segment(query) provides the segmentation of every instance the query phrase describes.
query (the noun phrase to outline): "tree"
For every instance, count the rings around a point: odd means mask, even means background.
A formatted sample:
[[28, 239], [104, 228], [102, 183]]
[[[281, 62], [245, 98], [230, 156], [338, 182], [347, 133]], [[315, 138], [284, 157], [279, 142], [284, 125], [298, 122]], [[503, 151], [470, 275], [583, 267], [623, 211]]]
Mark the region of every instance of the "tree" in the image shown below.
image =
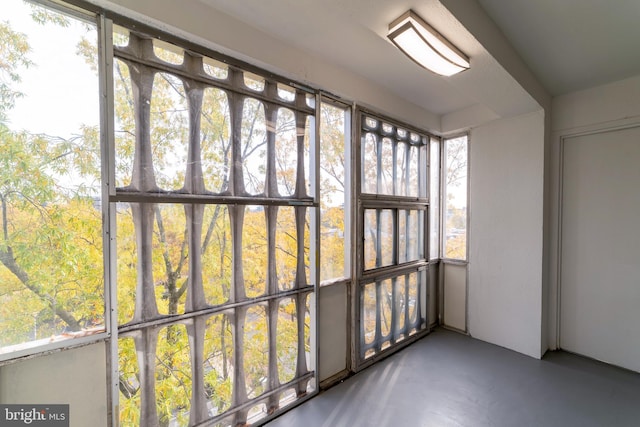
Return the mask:
[[[0, 30], [0, 181], [1, 232], [0, 239], [0, 278], [1, 322], [3, 333], [0, 339], [1, 345], [11, 345], [64, 333], [92, 332], [103, 323], [103, 315], [101, 219], [94, 206], [93, 192], [90, 183], [96, 170], [92, 167], [97, 145], [97, 134], [95, 128], [83, 127], [76, 134], [66, 138], [12, 130], [8, 127], [9, 113], [23, 93], [13, 86], [19, 84], [22, 70], [35, 64], [28, 58], [30, 47], [26, 35], [14, 31], [8, 23], [0, 23]], [[34, 19], [46, 20], [49, 15], [33, 13]], [[82, 184], [70, 186], [71, 179]]]
[[466, 259], [466, 240], [467, 216], [466, 203], [467, 157], [467, 141], [466, 137], [445, 140], [446, 168], [446, 179], [445, 183], [446, 193], [445, 240], [445, 257], [455, 259]]
[[[16, 89], [21, 68], [38, 65], [39, 57], [29, 58], [28, 35], [16, 33], [9, 24], [1, 23], [0, 36], [0, 201], [2, 209], [0, 236], [0, 345], [4, 346], [71, 333], [90, 333], [104, 329], [104, 303], [100, 140], [97, 126], [82, 125], [66, 137], [10, 129], [5, 122], [21, 93]], [[179, 191], [184, 185], [188, 151], [190, 87], [172, 73], [155, 73], [150, 108], [154, 166], [159, 188]], [[192, 257], [186, 211], [192, 207], [180, 204], [155, 204], [152, 211], [152, 269], [156, 303], [161, 314], [171, 316], [184, 313]], [[161, 328], [154, 356], [156, 404], [160, 425], [188, 424], [192, 390], [190, 340], [188, 328], [178, 323]], [[226, 91], [209, 87], [204, 90], [200, 120], [200, 139], [205, 188], [219, 194], [229, 189], [232, 154], [230, 104]], [[231, 210], [227, 205], [213, 204], [203, 207], [200, 250], [203, 286], [207, 303], [212, 306], [227, 303], [232, 285], [232, 243]], [[232, 314], [222, 313], [208, 317], [204, 345], [204, 390], [213, 412], [219, 414], [229, 409], [232, 401], [234, 372], [241, 370], [236, 364]], [[130, 65], [118, 59], [114, 65], [114, 92], [116, 180], [120, 189], [131, 185], [136, 145], [135, 106]], [[136, 297], [137, 265], [140, 252], [135, 237], [134, 204], [120, 203], [116, 205], [117, 239], [117, 285], [118, 323], [125, 326], [134, 317]], [[242, 163], [262, 166], [245, 168], [245, 185], [253, 194], [264, 190], [267, 149], [267, 120], [263, 103], [248, 101], [242, 125]], [[256, 296], [265, 293], [268, 253], [264, 208], [247, 207], [244, 216], [243, 255], [246, 259], [245, 278], [247, 295]], [[267, 311], [258, 304], [248, 310], [244, 334], [244, 367], [248, 396], [259, 396], [265, 389], [266, 365], [268, 328]], [[306, 268], [308, 272], [309, 233], [298, 235], [295, 217], [296, 208], [278, 208], [276, 254], [278, 281], [284, 289], [294, 285], [298, 263], [297, 244], [304, 241]], [[139, 425], [142, 388], [134, 338], [124, 334], [119, 341], [121, 425]], [[278, 112], [275, 162], [278, 193], [291, 196], [297, 184], [297, 126], [293, 113], [284, 107]], [[300, 319], [293, 299], [284, 299], [277, 308], [278, 335], [275, 351], [280, 383], [290, 381], [296, 373], [298, 322], [307, 322], [305, 339], [308, 347], [308, 318]], [[97, 50], [93, 28], [93, 38], [80, 38], [75, 49], [97, 81]], [[34, 6], [32, 19], [48, 28], [72, 25], [75, 19]], [[175, 52], [160, 47], [155, 54], [170, 62], [176, 60]], [[126, 44], [126, 35], [119, 31], [114, 34], [115, 44]]]

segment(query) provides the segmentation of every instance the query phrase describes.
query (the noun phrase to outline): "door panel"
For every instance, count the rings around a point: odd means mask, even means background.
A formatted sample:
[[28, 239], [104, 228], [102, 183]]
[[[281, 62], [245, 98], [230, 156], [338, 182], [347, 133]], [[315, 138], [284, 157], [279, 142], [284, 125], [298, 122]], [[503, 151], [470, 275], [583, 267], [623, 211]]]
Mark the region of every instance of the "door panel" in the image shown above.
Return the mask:
[[565, 139], [563, 158], [563, 177], [560, 317], [560, 345], [564, 349], [640, 372], [640, 266], [640, 127]]

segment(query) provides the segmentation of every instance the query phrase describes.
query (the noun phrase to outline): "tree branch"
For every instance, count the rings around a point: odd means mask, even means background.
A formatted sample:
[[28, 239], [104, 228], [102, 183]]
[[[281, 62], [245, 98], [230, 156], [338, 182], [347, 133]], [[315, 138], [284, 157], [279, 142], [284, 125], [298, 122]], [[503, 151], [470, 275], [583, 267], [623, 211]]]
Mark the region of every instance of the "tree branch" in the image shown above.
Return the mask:
[[26, 288], [30, 290], [49, 305], [57, 316], [61, 318], [69, 327], [73, 331], [78, 331], [82, 329], [79, 323], [72, 314], [56, 304], [56, 300], [37, 284], [32, 283], [26, 271], [24, 271], [16, 262], [11, 247], [7, 246], [7, 250], [0, 250], [0, 262], [20, 280]]

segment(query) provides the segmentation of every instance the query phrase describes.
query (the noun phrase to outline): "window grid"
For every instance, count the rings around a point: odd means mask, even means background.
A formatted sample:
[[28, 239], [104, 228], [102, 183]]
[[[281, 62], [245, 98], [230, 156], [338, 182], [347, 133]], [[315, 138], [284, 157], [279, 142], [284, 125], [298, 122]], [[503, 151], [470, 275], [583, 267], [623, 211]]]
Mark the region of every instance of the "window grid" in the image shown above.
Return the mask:
[[428, 149], [430, 136], [397, 123], [364, 111], [359, 111], [360, 156], [359, 229], [362, 236], [362, 250], [360, 254], [359, 280], [356, 288], [355, 311], [358, 335], [355, 339], [356, 352], [355, 363], [358, 368], [365, 366], [378, 355], [394, 348], [427, 331], [426, 317], [428, 253], [427, 229], [429, 210], [427, 179], [428, 175]]
[[[315, 109], [306, 92], [296, 88], [286, 93], [278, 83], [228, 65], [226, 78], [220, 80], [208, 73], [203, 57], [129, 31], [127, 43], [114, 46], [116, 76], [124, 70], [129, 76], [133, 117], [134, 148], [132, 156], [116, 158], [123, 170], [131, 170], [130, 182], [111, 191], [110, 203], [121, 216], [130, 215], [135, 241], [135, 304], [131, 319], [119, 322], [120, 342], [132, 339], [137, 359], [129, 378], [124, 376], [126, 357], [121, 355], [120, 405], [138, 393], [130, 414], [123, 414], [141, 425], [164, 425], [172, 421], [193, 426], [203, 422], [235, 425], [256, 422], [314, 390], [315, 372], [305, 358], [312, 344], [307, 326], [315, 279], [310, 277], [310, 212], [317, 204], [307, 192], [307, 183], [316, 169], [305, 161], [312, 159]], [[186, 164], [182, 170], [169, 166], [162, 172], [179, 177], [168, 189], [158, 172], [162, 166], [156, 152], [163, 148], [153, 137], [154, 91], [163, 80], [176, 92], [181, 84], [183, 97], [169, 107], [183, 107], [186, 120]], [[202, 166], [204, 155], [201, 138], [204, 92], [210, 88], [220, 89], [227, 97], [228, 142], [225, 182], [216, 193], [206, 186]], [[204, 282], [203, 245], [209, 233], [204, 220], [206, 206], [227, 206], [228, 223], [227, 238], [231, 241], [229, 294], [225, 303], [208, 305]], [[166, 341], [174, 349], [182, 342], [189, 359], [179, 369], [189, 402], [175, 403], [168, 409], [161, 408], [165, 391], [158, 385], [169, 375], [178, 376], [173, 367], [165, 369], [164, 363], [180, 363], [170, 358], [156, 356]], [[290, 194], [282, 195], [279, 188], [276, 150], [279, 113], [286, 109], [294, 118], [287, 124], [294, 134], [288, 160], [294, 167]], [[166, 249], [157, 249], [172, 230], [165, 230], [161, 205], [184, 210], [185, 227], [175, 235], [181, 249], [176, 261]], [[262, 289], [246, 287], [247, 269], [252, 267], [251, 246], [266, 245], [267, 260]], [[229, 401], [214, 407], [208, 376], [217, 363], [224, 363], [227, 368], [220, 379], [230, 385]], [[230, 352], [224, 347], [214, 359], [206, 357], [208, 323], [222, 321], [221, 339], [227, 332], [232, 343]], [[285, 250], [296, 260], [291, 289], [280, 290], [275, 253]], [[293, 348], [282, 350], [281, 340], [287, 315], [293, 322]], [[264, 166], [245, 165], [250, 151], [260, 145], [267, 157]], [[261, 339], [266, 347], [263, 364], [250, 360], [248, 354], [254, 342]], [[284, 248], [275, 235], [284, 220], [293, 239], [293, 247]], [[165, 295], [158, 297], [159, 287], [154, 279], [159, 265], [164, 267], [171, 284], [164, 284]], [[262, 242], [251, 241], [245, 233], [261, 216]], [[170, 299], [168, 312], [161, 314], [158, 307], [165, 297]], [[248, 103], [254, 103], [254, 115], [245, 122]], [[279, 361], [284, 355], [290, 359], [289, 374]], [[169, 149], [181, 148], [179, 136]], [[260, 375], [265, 378], [253, 384], [247, 384]], [[258, 138], [257, 146], [250, 146], [253, 138]], [[252, 358], [260, 352], [253, 349]]]

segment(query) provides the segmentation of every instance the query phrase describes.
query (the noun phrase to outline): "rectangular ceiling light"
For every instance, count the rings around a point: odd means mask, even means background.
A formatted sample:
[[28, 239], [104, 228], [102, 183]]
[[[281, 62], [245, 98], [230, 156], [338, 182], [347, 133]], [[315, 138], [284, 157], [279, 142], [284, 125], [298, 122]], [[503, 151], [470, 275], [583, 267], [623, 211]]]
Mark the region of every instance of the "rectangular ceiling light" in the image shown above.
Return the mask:
[[430, 26], [416, 14], [410, 10], [394, 21], [389, 26], [388, 38], [404, 53], [421, 66], [435, 73], [445, 76], [450, 76], [470, 68], [469, 58]]

